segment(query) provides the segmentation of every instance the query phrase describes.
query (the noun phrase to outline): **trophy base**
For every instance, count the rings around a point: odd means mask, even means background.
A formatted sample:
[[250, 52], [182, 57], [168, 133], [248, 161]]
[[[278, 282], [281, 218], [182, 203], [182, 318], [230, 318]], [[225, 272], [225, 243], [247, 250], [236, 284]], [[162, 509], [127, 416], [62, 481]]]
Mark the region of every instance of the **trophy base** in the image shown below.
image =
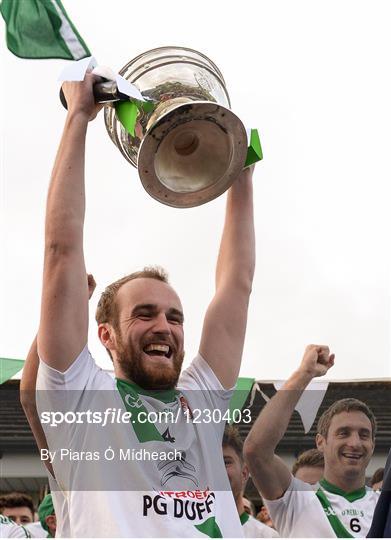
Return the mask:
[[224, 106], [208, 101], [194, 101], [189, 103], [179, 105], [162, 115], [148, 130], [140, 146], [138, 157], [138, 169], [140, 178], [144, 188], [153, 198], [166, 205], [181, 208], [195, 207], [211, 201], [226, 191], [236, 179], [244, 167], [247, 153], [247, 137], [245, 128], [237, 116]]

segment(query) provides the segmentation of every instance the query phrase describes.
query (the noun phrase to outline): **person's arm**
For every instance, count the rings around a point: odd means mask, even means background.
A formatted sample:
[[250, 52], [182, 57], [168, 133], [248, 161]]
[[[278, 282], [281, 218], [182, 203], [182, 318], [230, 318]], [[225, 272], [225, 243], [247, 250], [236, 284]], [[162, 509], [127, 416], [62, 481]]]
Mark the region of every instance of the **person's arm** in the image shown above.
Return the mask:
[[[29, 351], [23, 368], [22, 377], [20, 383], [20, 401], [33, 434], [39, 450], [48, 448], [47, 441], [40, 422], [36, 406], [36, 397], [35, 393], [36, 381], [39, 364], [39, 359], [37, 349], [37, 337], [35, 337]], [[50, 471], [53, 475], [52, 465], [45, 461], [45, 463], [49, 468]]]
[[285, 433], [296, 405], [305, 389], [313, 378], [325, 375], [330, 367], [334, 364], [334, 354], [330, 354], [328, 346], [309, 345], [305, 351], [303, 359], [299, 367], [286, 382], [283, 386], [264, 407], [254, 424], [245, 441], [243, 450], [245, 459], [248, 464], [253, 481], [255, 485], [265, 499], [275, 500], [283, 496], [290, 484], [292, 477], [290, 470], [286, 465], [275, 453], [275, 449]]
[[244, 169], [239, 177], [228, 191], [225, 222], [216, 269], [216, 290], [214, 298], [208, 308], [205, 318], [199, 351], [202, 357], [207, 361], [222, 384], [226, 388], [230, 388], [235, 384], [239, 373], [246, 328], [248, 307], [255, 266], [255, 240], [253, 214], [252, 176], [254, 167]]
[[[39, 451], [48, 448], [47, 440], [41, 425], [36, 405], [36, 383], [39, 364], [39, 358], [37, 348], [37, 337], [35, 337], [28, 353], [23, 369], [20, 385], [20, 401], [37, 444]], [[96, 282], [90, 273], [87, 277], [89, 296], [90, 299], [96, 287]], [[53, 476], [54, 472], [51, 463], [47, 460], [43, 461]]]
[[83, 248], [83, 231], [85, 208], [84, 166], [85, 154], [85, 141], [88, 122], [95, 117], [100, 107], [95, 104], [91, 85], [99, 78], [87, 72], [84, 81], [64, 83], [63, 89], [68, 105], [68, 112], [62, 137], [53, 171], [47, 199], [45, 230], [45, 245], [41, 317], [37, 343], [39, 356], [45, 363], [61, 372], [66, 371], [80, 353], [87, 342], [88, 324], [88, 293]]

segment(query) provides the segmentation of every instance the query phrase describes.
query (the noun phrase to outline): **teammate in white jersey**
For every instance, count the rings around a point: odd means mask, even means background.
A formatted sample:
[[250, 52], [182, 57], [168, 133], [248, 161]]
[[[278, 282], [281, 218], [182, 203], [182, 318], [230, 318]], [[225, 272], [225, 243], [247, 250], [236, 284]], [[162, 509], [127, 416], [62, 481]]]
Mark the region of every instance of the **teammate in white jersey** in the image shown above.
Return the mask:
[[244, 499], [243, 495], [249, 476], [248, 468], [243, 459], [242, 450], [243, 444], [238, 431], [234, 426], [230, 426], [225, 429], [222, 446], [224, 461], [240, 520], [243, 528], [245, 538], [268, 538], [279, 537], [278, 533], [273, 529], [262, 523], [253, 517], [245, 508]]
[[[170, 445], [178, 445], [182, 456], [175, 462], [154, 464], [122, 463], [118, 471], [115, 467], [106, 476], [94, 474], [88, 480], [95, 480], [99, 489], [104, 481], [122, 486], [133, 482], [135, 492], [95, 489], [88, 492], [72, 488], [86, 476], [89, 463], [75, 463], [77, 474], [67, 475], [66, 465], [53, 462], [55, 477], [67, 501], [71, 536], [181, 536], [181, 522], [184, 536], [201, 536], [206, 534], [240, 536], [241, 531], [232, 496], [222, 485], [228, 486], [221, 454], [222, 419], [201, 433], [192, 413], [191, 401], [224, 412], [239, 372], [245, 333], [248, 305], [255, 264], [255, 246], [252, 201], [252, 168], [245, 169], [228, 191], [226, 217], [216, 272], [216, 292], [206, 314], [197, 359], [181, 380], [181, 389], [198, 391], [200, 395], [209, 389], [215, 390], [216, 396], [172, 394], [179, 377], [184, 354], [183, 309], [179, 298], [162, 273], [148, 270], [133, 274], [109, 286], [102, 296], [97, 313], [99, 338], [113, 360], [116, 382], [108, 380], [96, 366], [86, 346], [88, 329], [88, 294], [83, 248], [83, 229], [85, 208], [84, 166], [85, 140], [88, 123], [100, 110], [94, 101], [92, 87], [97, 78], [88, 72], [83, 82], [63, 84], [68, 107], [68, 114], [52, 177], [47, 200], [43, 289], [40, 326], [38, 336], [38, 350], [41, 361], [38, 383], [39, 390], [50, 390], [45, 397], [49, 410], [55, 411], [61, 398], [60, 388], [79, 392], [77, 401], [72, 393], [63, 402], [63, 411], [79, 412], [98, 388], [112, 389], [113, 403], [120, 410], [150, 412], [157, 407], [179, 411], [177, 437], [172, 434], [175, 425], [162, 428], [151, 423], [118, 427], [113, 440], [101, 437], [96, 443], [131, 443], [165, 449]], [[44, 427], [50, 451], [60, 450], [58, 444], [72, 442], [75, 426], [62, 430], [57, 438]], [[177, 242], [175, 231], [164, 231], [164, 224], [158, 224], [156, 242]], [[209, 482], [217, 486], [221, 480], [222, 493], [207, 483], [206, 474], [211, 467], [211, 458], [220, 460]], [[135, 233], [138, 237], [150, 222], [147, 218], [142, 225], [135, 224]], [[163, 397], [156, 397], [156, 391], [168, 391], [166, 407]], [[109, 246], [102, 244], [100, 248], [105, 257], [110, 256]], [[124, 251], [132, 252], [131, 242], [124, 238]], [[139, 493], [138, 485], [149, 485], [150, 492]], [[95, 438], [87, 429], [85, 441], [87, 445]], [[96, 472], [102, 462], [93, 464]], [[151, 471], [157, 472], [152, 483]]]
[[296, 404], [306, 387], [314, 377], [325, 375], [334, 362], [334, 357], [326, 346], [309, 345], [306, 350], [300, 366], [266, 405], [253, 426], [244, 444], [244, 454], [254, 482], [264, 499], [276, 528], [283, 537], [365, 537], [370, 527], [378, 494], [365, 486], [365, 471], [373, 453], [376, 424], [373, 414], [364, 403], [352, 398], [336, 401], [319, 419], [316, 441], [317, 448], [324, 454], [324, 477], [314, 486], [294, 478], [286, 465], [274, 452], [285, 432]]
[[[55, 479], [52, 463], [48, 460], [43, 460], [47, 469], [49, 483], [52, 494], [47, 495], [39, 506], [38, 511], [41, 523], [32, 524], [29, 531], [32, 537], [37, 537], [36, 531], [40, 531], [38, 537], [46, 537], [49, 533], [53, 538], [57, 532], [57, 536], [69, 537], [69, 517], [66, 498], [59, 488]], [[24, 365], [20, 385], [20, 400], [36, 442], [39, 451], [43, 452], [49, 449], [45, 434], [41, 425], [36, 405], [36, 384], [39, 365], [39, 359], [37, 349], [37, 338], [35, 338], [32, 343]], [[90, 300], [96, 288], [96, 283], [92, 274], [87, 274], [88, 294]], [[42, 528], [42, 521], [47, 525]], [[46, 512], [50, 509], [50, 513]]]
[[18, 525], [26, 525], [33, 522], [35, 510], [32, 498], [27, 493], [11, 492], [0, 496], [0, 514], [1, 514], [9, 518]]
[[0, 514], [0, 538], [30, 538], [31, 536], [27, 530], [22, 525], [18, 525], [13, 521], [9, 518]]

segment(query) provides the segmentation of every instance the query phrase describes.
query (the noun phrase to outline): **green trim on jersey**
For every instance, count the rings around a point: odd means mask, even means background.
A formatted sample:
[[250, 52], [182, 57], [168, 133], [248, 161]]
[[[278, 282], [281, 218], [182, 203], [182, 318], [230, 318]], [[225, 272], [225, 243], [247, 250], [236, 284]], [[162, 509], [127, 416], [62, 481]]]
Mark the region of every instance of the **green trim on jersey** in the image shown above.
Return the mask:
[[197, 525], [195, 525], [196, 530], [197, 529], [204, 534], [210, 537], [211, 538], [223, 538], [221, 531], [215, 520], [215, 516], [208, 518], [206, 521], [201, 524]]
[[127, 412], [131, 412], [132, 416], [131, 425], [140, 443], [151, 441], [162, 441], [164, 440], [154, 424], [150, 422], [139, 422], [139, 414], [141, 413], [144, 420], [148, 418], [148, 414], [147, 410], [143, 404], [139, 395], [136, 391], [134, 385], [126, 381], [120, 379], [116, 379], [117, 387], [125, 406]]
[[148, 390], [144, 389], [136, 384], [135, 383], [120, 379], [116, 378], [117, 382], [123, 383], [127, 387], [131, 387], [137, 394], [142, 395], [146, 395], [154, 398], [164, 403], [170, 403], [175, 402], [176, 398], [180, 392], [174, 389], [164, 390]]
[[323, 478], [318, 482], [323, 488], [331, 493], [339, 495], [343, 497], [350, 502], [354, 502], [362, 498], [366, 495], [366, 490], [365, 486], [356, 490], [352, 492], [346, 492], [337, 486], [332, 484]]
[[247, 512], [244, 512], [239, 516], [241, 524], [243, 525], [249, 520], [250, 516]]
[[316, 497], [317, 496], [325, 512], [327, 518], [337, 538], [354, 538], [346, 529], [340, 520], [337, 516], [332, 506], [323, 490], [319, 488], [316, 493]]

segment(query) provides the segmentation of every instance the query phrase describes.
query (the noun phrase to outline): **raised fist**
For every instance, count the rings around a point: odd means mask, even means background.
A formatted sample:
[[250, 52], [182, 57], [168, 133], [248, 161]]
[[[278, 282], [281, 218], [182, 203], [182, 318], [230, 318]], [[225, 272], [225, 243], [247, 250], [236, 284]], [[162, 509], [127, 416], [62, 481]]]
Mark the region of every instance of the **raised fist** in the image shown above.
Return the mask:
[[299, 369], [305, 372], [311, 376], [311, 378], [318, 377], [325, 375], [334, 364], [335, 355], [330, 353], [329, 346], [311, 344], [307, 346]]

